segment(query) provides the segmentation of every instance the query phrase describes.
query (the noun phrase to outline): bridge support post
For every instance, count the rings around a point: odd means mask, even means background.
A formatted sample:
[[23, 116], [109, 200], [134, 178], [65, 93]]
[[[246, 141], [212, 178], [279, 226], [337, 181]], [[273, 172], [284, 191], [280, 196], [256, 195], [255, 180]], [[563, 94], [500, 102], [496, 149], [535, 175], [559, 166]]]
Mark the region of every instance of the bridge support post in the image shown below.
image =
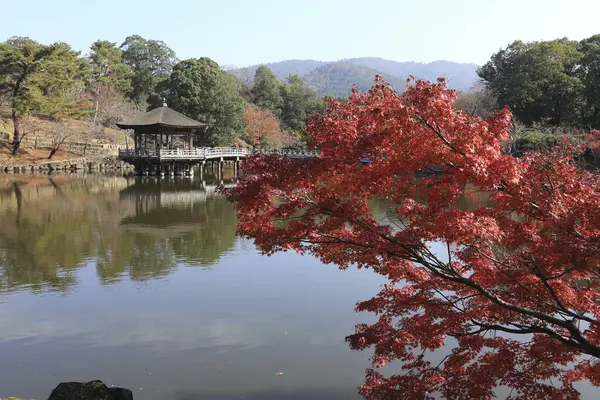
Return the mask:
[[234, 162], [234, 178], [238, 178], [239, 176], [240, 162], [239, 157], [236, 157], [235, 161]]

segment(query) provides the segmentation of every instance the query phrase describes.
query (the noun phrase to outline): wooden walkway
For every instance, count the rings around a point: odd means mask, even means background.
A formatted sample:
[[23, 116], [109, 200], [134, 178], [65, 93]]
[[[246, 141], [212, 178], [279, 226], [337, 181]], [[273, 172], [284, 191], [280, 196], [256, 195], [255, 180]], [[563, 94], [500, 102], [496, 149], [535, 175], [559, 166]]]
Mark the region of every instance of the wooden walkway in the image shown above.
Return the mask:
[[[144, 150], [140, 151], [130, 150], [119, 150], [119, 159], [127, 162], [136, 161], [176, 161], [201, 162], [211, 160], [219, 161], [228, 160], [238, 160], [247, 157], [256, 151], [245, 149], [226, 147], [218, 147], [212, 148], [202, 147], [204, 148], [185, 149], [172, 149], [174, 150], [162, 149], [157, 151], [153, 150]], [[271, 154], [277, 154], [293, 158], [310, 158], [319, 156], [319, 151], [283, 150], [276, 150], [272, 151], [261, 151], [262, 153]]]

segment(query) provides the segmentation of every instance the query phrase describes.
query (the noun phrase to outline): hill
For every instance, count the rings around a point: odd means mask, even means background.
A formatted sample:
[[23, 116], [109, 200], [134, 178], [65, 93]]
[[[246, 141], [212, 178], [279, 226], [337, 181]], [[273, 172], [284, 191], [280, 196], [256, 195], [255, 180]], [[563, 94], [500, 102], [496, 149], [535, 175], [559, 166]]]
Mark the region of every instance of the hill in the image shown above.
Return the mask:
[[351, 88], [355, 85], [362, 91], [368, 91], [374, 83], [374, 79], [377, 74], [381, 75], [396, 91], [401, 92], [405, 89], [405, 80], [401, 78], [391, 75], [363, 65], [356, 65], [346, 62], [336, 62], [334, 63], [328, 63], [319, 67], [308, 74], [303, 76], [304, 81], [316, 91], [321, 96], [330, 95], [336, 97], [347, 97], [350, 93]]
[[317, 68], [328, 63], [326, 62], [311, 60], [287, 60], [285, 61], [256, 65], [244, 68], [231, 69], [230, 72], [231, 72], [243, 81], [248, 80], [252, 80], [258, 67], [265, 64], [278, 78], [280, 81], [285, 82], [289, 75], [295, 75], [304, 76], [315, 70]]
[[458, 63], [440, 60], [429, 63], [403, 62], [399, 62], [377, 58], [366, 58], [356, 58], [344, 60], [346, 62], [358, 65], [369, 67], [379, 71], [385, 76], [387, 74], [405, 79], [412, 74], [418, 78], [434, 81], [441, 77], [447, 78], [448, 87], [461, 91], [468, 91], [478, 79], [477, 71], [478, 65], [469, 63]]
[[[297, 74], [316, 89], [319, 94], [348, 94], [351, 88], [355, 84], [363, 90], [371, 86], [376, 74], [382, 75], [392, 86], [404, 89], [405, 84], [398, 84], [412, 74], [418, 78], [434, 81], [439, 77], [443, 77], [447, 79], [449, 87], [461, 91], [465, 91], [470, 89], [478, 79], [476, 72], [478, 65], [469, 63], [458, 63], [442, 60], [429, 63], [401, 62], [372, 57], [364, 57], [341, 60], [334, 62], [326, 62], [311, 60], [288, 60], [275, 63], [265, 63], [283, 83], [289, 74]], [[243, 81], [251, 81], [258, 65], [230, 70]], [[370, 74], [368, 80], [366, 74]]]

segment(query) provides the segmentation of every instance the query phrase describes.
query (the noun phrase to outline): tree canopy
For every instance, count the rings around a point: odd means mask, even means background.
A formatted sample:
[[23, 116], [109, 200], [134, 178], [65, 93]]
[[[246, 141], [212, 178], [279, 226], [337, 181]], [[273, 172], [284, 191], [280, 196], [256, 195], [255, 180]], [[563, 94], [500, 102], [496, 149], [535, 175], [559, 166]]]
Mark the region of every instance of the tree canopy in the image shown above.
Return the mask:
[[283, 105], [283, 100], [280, 91], [280, 82], [274, 73], [266, 66], [261, 66], [256, 71], [250, 94], [251, 94], [251, 102], [259, 107], [269, 109], [275, 116], [279, 117], [281, 114], [281, 109]]
[[288, 79], [286, 84], [280, 86], [281, 94], [283, 101], [283, 106], [281, 114], [281, 121], [284, 128], [294, 131], [303, 131], [306, 122], [313, 114], [322, 110], [322, 104], [319, 100], [316, 93], [310, 89], [298, 75], [291, 75]]
[[42, 45], [32, 39], [23, 37], [13, 37], [0, 44], [0, 93], [7, 95], [10, 100], [14, 130], [13, 137], [13, 155], [17, 154], [21, 141], [19, 121], [23, 116], [35, 110], [38, 104], [34, 99], [34, 86], [30, 85], [31, 77], [41, 69], [43, 61], [54, 53], [56, 47]]
[[563, 125], [576, 125], [581, 122], [579, 112], [581, 107], [580, 98], [585, 87], [577, 71], [583, 56], [578, 49], [579, 43], [566, 39], [526, 43], [516, 41], [492, 56], [490, 61], [479, 69], [479, 75], [493, 95], [496, 96], [501, 105], [508, 105], [517, 118], [526, 124], [541, 123], [558, 126]]
[[[444, 83], [414, 82], [402, 96], [380, 81], [367, 93], [354, 93], [345, 104], [330, 98], [326, 112], [307, 126], [309, 139], [321, 152], [318, 158], [299, 160], [273, 155], [256, 154], [247, 161], [239, 185], [225, 191], [236, 207], [240, 232], [267, 254], [290, 250], [311, 254], [327, 264], [371, 269], [389, 280], [378, 295], [357, 305], [357, 310], [376, 313], [376, 322], [360, 324], [347, 339], [353, 349], [373, 348], [372, 367], [359, 391], [369, 399], [411, 398], [494, 399], [500, 386], [513, 390], [515, 399], [580, 398], [574, 383], [584, 379], [600, 387], [600, 292], [597, 279], [600, 259], [600, 179], [572, 162], [573, 150], [565, 145], [547, 153], [533, 153], [517, 159], [502, 152], [502, 143], [508, 138], [512, 115], [505, 109], [485, 120], [455, 109], [456, 92], [447, 90]], [[486, 192], [490, 199], [487, 207], [456, 208], [460, 197]], [[384, 219], [374, 217], [368, 206], [372, 199], [383, 199], [391, 204]], [[399, 372], [386, 377], [380, 368], [397, 360]], [[434, 166], [443, 168], [444, 174], [423, 174]], [[360, 165], [365, 156], [371, 162]]]
[[129, 68], [131, 75], [131, 89], [129, 95], [130, 99], [143, 108], [145, 108], [147, 98], [155, 92], [157, 84], [163, 80], [168, 78], [177, 60], [175, 52], [171, 49], [162, 41], [146, 39], [138, 35], [133, 35], [126, 38], [120, 47], [122, 51], [122, 60]]
[[254, 146], [267, 147], [279, 147], [283, 144], [282, 133], [279, 122], [275, 118], [272, 112], [267, 108], [260, 108], [254, 105], [247, 105], [245, 111], [245, 128], [243, 138], [246, 142]]
[[583, 87], [581, 111], [582, 124], [587, 127], [600, 128], [600, 85], [597, 83], [600, 82], [600, 35], [595, 35], [587, 39], [581, 41], [579, 49], [582, 54], [580, 65], [577, 71], [577, 75], [581, 80]]
[[[123, 61], [123, 53], [116, 43], [104, 40], [97, 40], [91, 45], [89, 58], [91, 66], [91, 71], [93, 82], [115, 90], [124, 95], [131, 93], [132, 89], [131, 84], [131, 73], [128, 66]], [[94, 86], [93, 90], [97, 89]]]
[[67, 43], [57, 43], [52, 46], [53, 52], [45, 58], [40, 69], [32, 76], [30, 88], [33, 100], [36, 104], [36, 112], [58, 119], [66, 117], [77, 117], [85, 114], [90, 110], [86, 110], [84, 95], [87, 83], [90, 79], [89, 65], [80, 56], [80, 52], [73, 50]]
[[209, 124], [208, 130], [204, 139], [204, 144], [223, 145], [229, 145], [242, 135], [244, 128], [244, 101], [239, 93], [236, 78], [221, 69], [219, 65], [211, 59], [203, 57], [204, 58], [184, 60], [175, 65], [170, 76], [161, 86], [168, 104], [172, 108], [196, 120]]

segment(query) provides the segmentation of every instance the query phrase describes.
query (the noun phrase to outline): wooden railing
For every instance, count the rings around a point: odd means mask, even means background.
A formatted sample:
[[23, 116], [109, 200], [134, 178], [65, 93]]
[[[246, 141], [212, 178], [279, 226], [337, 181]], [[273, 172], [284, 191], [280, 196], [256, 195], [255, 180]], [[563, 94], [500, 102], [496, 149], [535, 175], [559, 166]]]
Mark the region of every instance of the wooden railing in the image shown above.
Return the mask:
[[268, 154], [275, 154], [293, 158], [306, 158], [319, 157], [319, 151], [297, 150], [257, 150], [257, 152]]
[[253, 153], [258, 152], [268, 154], [276, 154], [294, 158], [302, 158], [319, 157], [319, 151], [285, 150], [270, 150], [266, 151], [260, 150], [251, 150], [242, 148], [218, 147], [213, 148], [175, 149], [145, 150], [129, 150], [119, 149], [119, 158], [124, 160], [139, 159], [149, 159], [172, 160], [184, 159], [201, 160], [224, 157], [245, 157]]

